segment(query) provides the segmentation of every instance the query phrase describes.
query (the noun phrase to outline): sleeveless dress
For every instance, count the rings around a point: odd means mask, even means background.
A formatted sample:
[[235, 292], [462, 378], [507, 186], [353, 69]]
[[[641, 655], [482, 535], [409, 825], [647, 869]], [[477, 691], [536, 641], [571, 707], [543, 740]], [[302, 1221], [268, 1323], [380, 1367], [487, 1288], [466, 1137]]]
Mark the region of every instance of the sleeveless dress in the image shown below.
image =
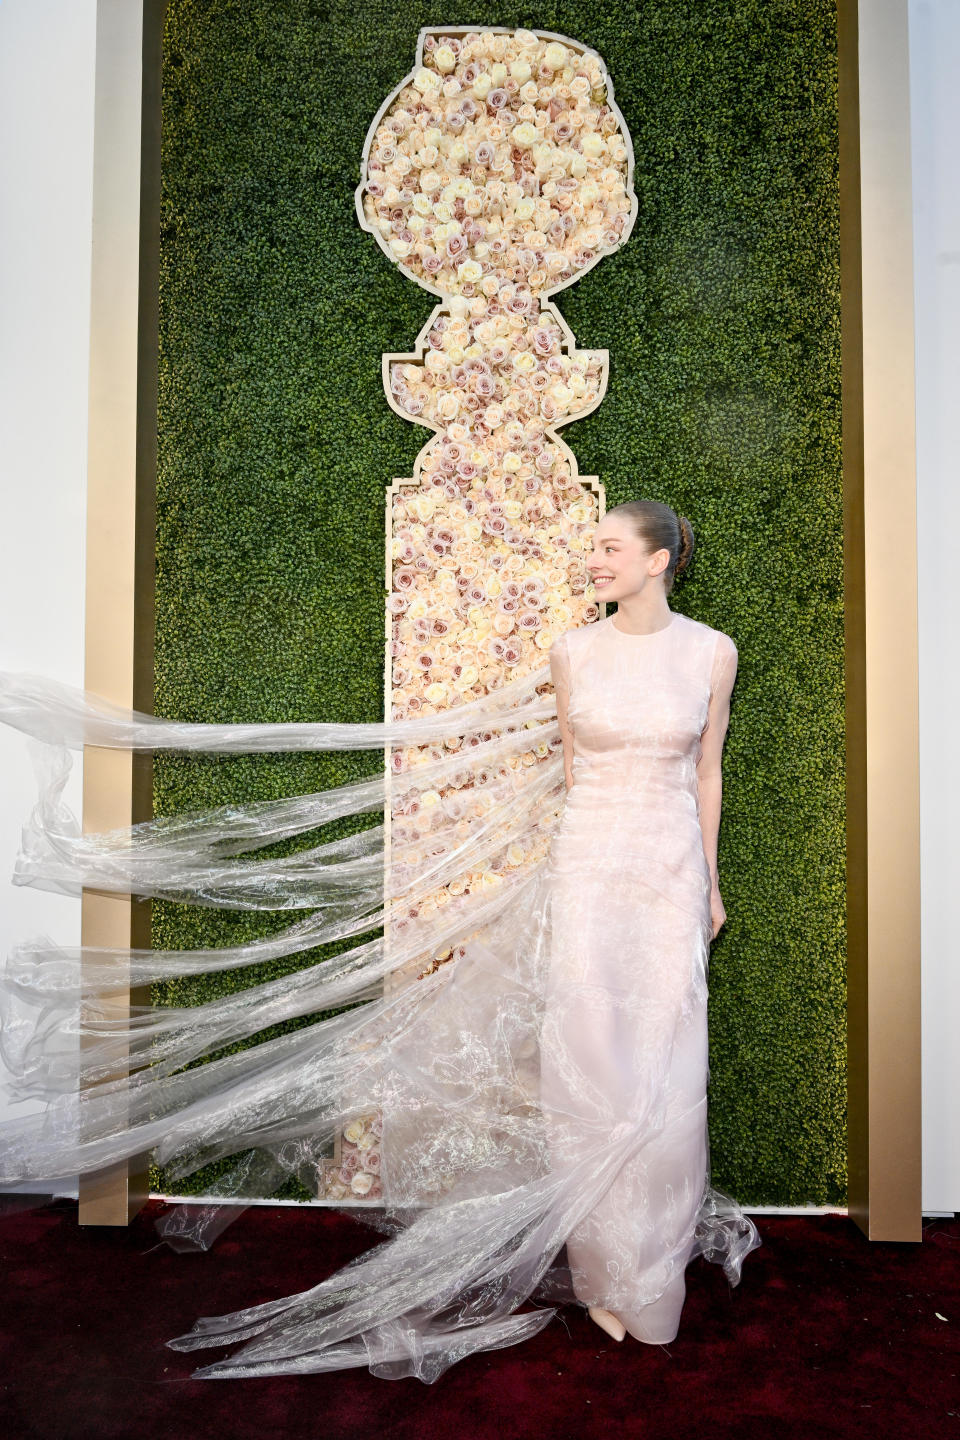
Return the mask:
[[712, 691], [737, 652], [729, 636], [676, 612], [667, 626], [646, 635], [628, 634], [608, 619], [566, 633], [555, 642], [551, 654], [555, 684], [566, 691], [575, 776], [550, 851], [551, 945], [541, 1049], [541, 1102], [555, 1164], [568, 1166], [622, 1133], [631, 1152], [595, 1206], [569, 1234], [565, 1247], [577, 1299], [614, 1311], [637, 1339], [660, 1343], [675, 1338], [685, 1294], [685, 1269], [717, 1210], [718, 1193], [709, 1185], [707, 1121], [707, 974], [710, 937], [710, 876], [700, 826], [697, 764]]
[[[374, 1376], [434, 1381], [460, 1359], [530, 1340], [553, 1319], [552, 1302], [605, 1306], [639, 1339], [659, 1344], [677, 1335], [688, 1263], [698, 1254], [721, 1265], [732, 1287], [760, 1237], [752, 1220], [710, 1182], [706, 1098], [710, 876], [700, 826], [697, 766], [712, 693], [737, 655], [732, 639], [706, 625], [679, 614], [653, 635], [622, 633], [610, 618], [563, 633], [550, 648], [550, 674], [574, 735], [574, 786], [565, 790], [554, 697], [541, 696], [545, 666], [460, 716], [457, 735], [492, 730], [454, 763], [469, 782], [453, 793], [438, 852], [456, 874], [490, 864], [520, 835], [535, 861], [411, 924], [404, 954], [434, 955], [439, 934], [457, 947], [452, 962], [379, 993], [396, 960], [378, 939], [206, 1006], [134, 1016], [128, 1035], [85, 1019], [108, 1074], [116, 1065], [116, 1047], [153, 1045], [149, 1064], [79, 1100], [59, 1033], [77, 1034], [78, 954], [30, 943], [0, 987], [0, 1017], [23, 1050], [25, 1078], [57, 1098], [46, 1112], [0, 1123], [0, 1186], [89, 1171], [148, 1150], [185, 1175], [212, 1158], [237, 1157], [215, 1194], [236, 1199], [264, 1193], [279, 1175], [309, 1177], [329, 1134], [355, 1117], [377, 1116], [382, 1205], [350, 1212], [388, 1238], [303, 1291], [202, 1318], [166, 1344], [176, 1352], [240, 1347], [192, 1372], [200, 1378], [236, 1378], [368, 1368]], [[333, 925], [354, 936], [370, 928], [370, 871], [383, 872], [383, 853], [307, 851], [290, 861], [244, 864], [252, 829], [261, 840], [317, 822], [319, 805], [379, 806], [379, 781], [271, 804], [221, 808], [144, 826], [132, 858], [115, 837], [76, 835], [54, 803], [64, 776], [55, 765], [25, 863], [55, 879], [191, 898], [263, 892], [271, 906], [306, 883], [317, 912], [280, 935], [282, 956]], [[0, 685], [0, 717], [35, 735], [131, 746], [237, 744], [236, 728], [180, 725], [12, 677]], [[362, 726], [246, 727], [239, 748], [407, 743], [405, 732]], [[123, 952], [139, 981], [253, 962], [264, 952], [256, 942], [222, 950]], [[205, 1248], [242, 1206], [179, 1205], [155, 1226], [174, 1248]], [[328, 1017], [197, 1066], [179, 1066], [269, 1023], [305, 1014]], [[84, 984], [111, 990], [116, 956], [85, 952]], [[449, 758], [416, 771], [417, 788], [446, 779]], [[427, 889], [436, 884], [436, 854], [425, 856]], [[413, 893], [391, 875], [388, 895]], [[41, 820], [51, 827], [46, 861]]]

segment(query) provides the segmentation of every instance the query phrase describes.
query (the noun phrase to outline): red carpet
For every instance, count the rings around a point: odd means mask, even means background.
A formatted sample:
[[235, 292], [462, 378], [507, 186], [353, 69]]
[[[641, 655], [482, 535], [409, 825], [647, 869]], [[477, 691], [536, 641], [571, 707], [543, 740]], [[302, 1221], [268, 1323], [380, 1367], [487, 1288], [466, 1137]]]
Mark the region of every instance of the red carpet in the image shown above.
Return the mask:
[[861, 1440], [937, 1440], [960, 1435], [960, 1220], [926, 1219], [921, 1244], [867, 1242], [846, 1216], [756, 1217], [764, 1243], [745, 1263], [743, 1283], [731, 1293], [719, 1267], [698, 1259], [687, 1269], [688, 1295], [679, 1338], [666, 1348], [609, 1340], [578, 1307], [564, 1307], [543, 1333], [516, 1347], [465, 1359], [429, 1387], [414, 1379], [387, 1382], [360, 1370], [310, 1377], [220, 1381], [190, 1380], [191, 1369], [226, 1352], [175, 1353], [163, 1341], [188, 1330], [196, 1319], [307, 1288], [383, 1237], [360, 1223], [332, 1211], [254, 1208], [241, 1215], [207, 1254], [179, 1255], [160, 1243], [152, 1223], [166, 1206], [154, 1200], [128, 1230], [77, 1227], [75, 1202], [61, 1200], [25, 1210], [26, 1197], [0, 1197], [0, 1258], [6, 1288], [0, 1320], [0, 1423], [5, 1440], [227, 1440], [380, 1440], [517, 1440], [618, 1435], [656, 1440]]

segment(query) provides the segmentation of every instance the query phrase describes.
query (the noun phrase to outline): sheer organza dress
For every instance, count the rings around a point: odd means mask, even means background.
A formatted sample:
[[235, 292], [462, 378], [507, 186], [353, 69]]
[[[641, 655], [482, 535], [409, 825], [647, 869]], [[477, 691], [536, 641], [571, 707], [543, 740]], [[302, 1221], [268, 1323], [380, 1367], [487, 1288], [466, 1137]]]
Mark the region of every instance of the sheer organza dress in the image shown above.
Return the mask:
[[604, 1139], [629, 1136], [630, 1153], [601, 1197], [567, 1238], [566, 1249], [575, 1293], [583, 1302], [613, 1310], [637, 1339], [663, 1343], [676, 1337], [685, 1293], [685, 1268], [695, 1250], [698, 1217], [715, 1209], [708, 1180], [707, 1089], [708, 1073], [707, 976], [710, 935], [710, 877], [700, 825], [697, 767], [711, 696], [737, 655], [729, 636], [675, 612], [667, 626], [643, 635], [620, 630], [614, 617], [564, 634], [552, 647], [552, 671], [557, 691], [565, 693], [573, 744], [573, 777], [551, 853], [551, 945], [541, 1049], [541, 1100], [555, 1163], [569, 1164]]
[[[224, 948], [178, 951], [60, 947], [41, 936], [14, 947], [0, 980], [2, 1054], [23, 1095], [47, 1101], [44, 1111], [0, 1122], [0, 1189], [88, 1172], [149, 1152], [175, 1179], [224, 1159], [213, 1203], [175, 1206], [156, 1226], [175, 1249], [207, 1249], [243, 1206], [292, 1176], [309, 1185], [334, 1133], [371, 1112], [382, 1135], [379, 1203], [349, 1212], [388, 1238], [301, 1292], [200, 1319], [168, 1345], [179, 1352], [238, 1345], [192, 1374], [221, 1379], [367, 1368], [379, 1378], [434, 1381], [458, 1360], [533, 1338], [563, 1302], [612, 1309], [638, 1339], [663, 1343], [677, 1335], [688, 1263], [699, 1254], [721, 1266], [732, 1287], [760, 1238], [752, 1219], [710, 1182], [706, 1092], [710, 874], [701, 833], [697, 768], [714, 694], [737, 660], [732, 639], [676, 612], [659, 632], [631, 636], [608, 618], [562, 633], [544, 663], [484, 698], [438, 716], [378, 724], [194, 725], [130, 711], [38, 676], [0, 676], [0, 720], [32, 735], [42, 793], [24, 833], [16, 880], [73, 895], [85, 887], [240, 908], [310, 912], [290, 928]], [[87, 834], [61, 802], [70, 745], [235, 751], [423, 746], [412, 767], [315, 794], [160, 817], [127, 830]], [[244, 969], [282, 955], [301, 955], [300, 966], [196, 1007], [134, 1007], [127, 1022], [108, 1007], [117, 984]], [[278, 860], [249, 857], [259, 844], [310, 832], [331, 817], [380, 809], [393, 807], [388, 866], [382, 825]], [[342, 954], [309, 962], [310, 947], [372, 931], [381, 924], [390, 938], [361, 939]], [[557, 701], [562, 693], [573, 738], [574, 785], [566, 791]], [[326, 1271], [305, 1216], [303, 1272]], [[311, 1023], [273, 1037], [264, 1027], [302, 1017]], [[442, 907], [421, 903], [455, 881]], [[230, 1041], [257, 1042], [217, 1055]]]

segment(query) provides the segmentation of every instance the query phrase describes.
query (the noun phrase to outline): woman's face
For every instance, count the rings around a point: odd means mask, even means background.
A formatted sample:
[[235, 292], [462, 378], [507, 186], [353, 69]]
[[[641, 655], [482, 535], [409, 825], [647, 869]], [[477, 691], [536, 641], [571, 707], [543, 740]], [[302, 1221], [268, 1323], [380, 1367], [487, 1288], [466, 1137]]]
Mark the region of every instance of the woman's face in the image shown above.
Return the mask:
[[642, 539], [637, 535], [629, 521], [614, 515], [602, 517], [595, 531], [593, 547], [586, 562], [598, 602], [618, 601], [642, 591], [651, 584], [660, 584], [662, 573], [669, 562], [669, 551], [665, 548], [652, 552], [646, 550]]

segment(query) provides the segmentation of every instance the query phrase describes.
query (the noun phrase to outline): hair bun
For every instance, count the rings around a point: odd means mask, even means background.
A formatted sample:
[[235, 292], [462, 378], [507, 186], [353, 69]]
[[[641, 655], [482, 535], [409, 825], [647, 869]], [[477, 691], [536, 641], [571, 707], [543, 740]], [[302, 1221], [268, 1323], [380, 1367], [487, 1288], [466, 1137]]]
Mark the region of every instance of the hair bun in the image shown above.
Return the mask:
[[680, 535], [680, 540], [675, 568], [675, 573], [679, 573], [687, 568], [694, 550], [694, 538], [692, 528], [689, 521], [685, 516], [678, 516]]

